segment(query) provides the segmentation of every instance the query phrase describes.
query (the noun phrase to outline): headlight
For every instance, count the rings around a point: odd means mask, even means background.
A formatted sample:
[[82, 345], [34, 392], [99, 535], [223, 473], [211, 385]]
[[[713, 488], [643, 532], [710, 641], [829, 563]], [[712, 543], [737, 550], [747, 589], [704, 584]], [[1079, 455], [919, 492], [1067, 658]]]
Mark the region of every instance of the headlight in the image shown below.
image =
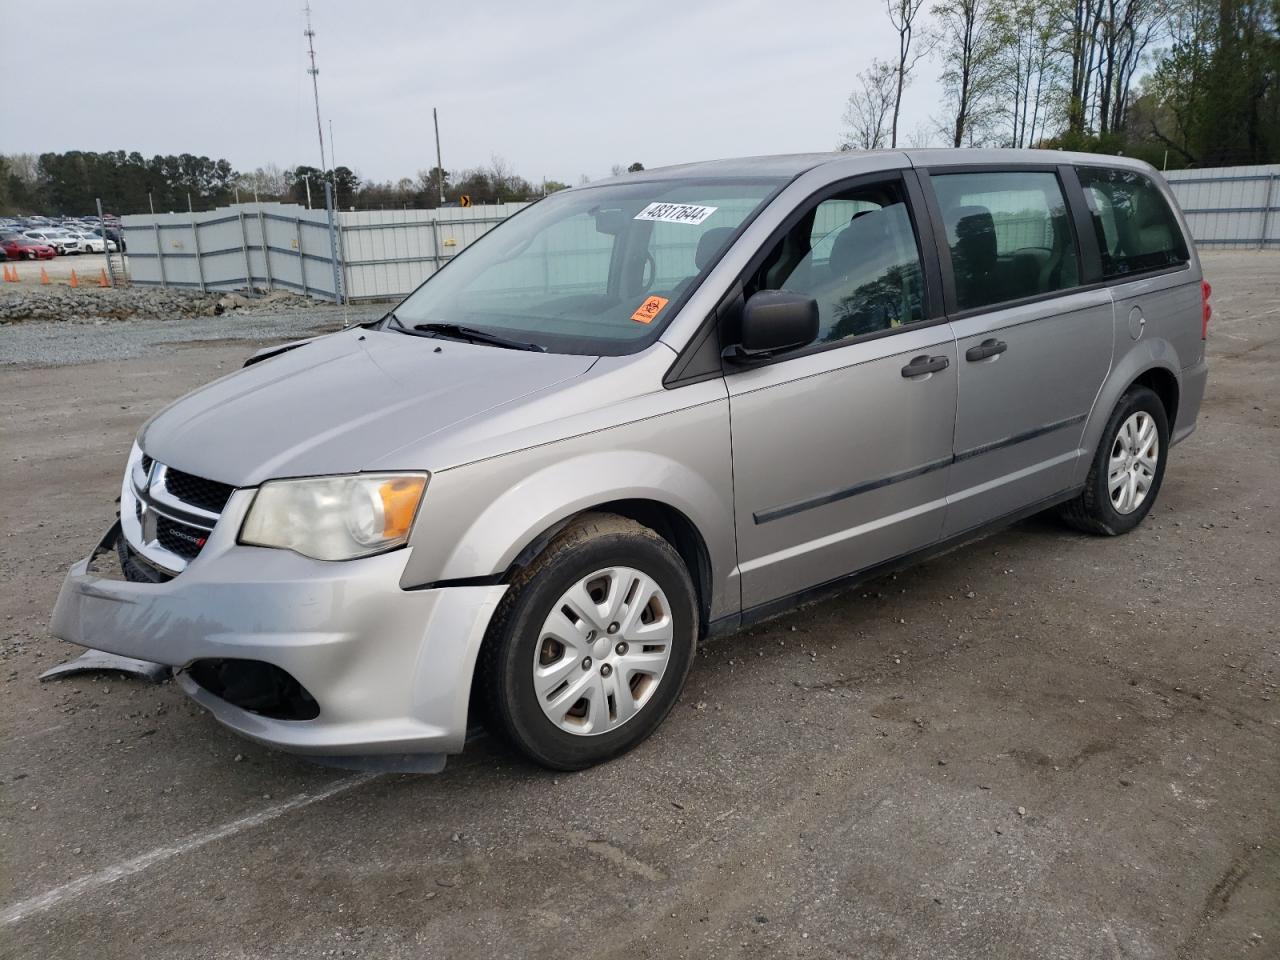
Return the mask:
[[318, 560], [346, 560], [382, 552], [405, 544], [428, 481], [428, 474], [360, 474], [356, 475], [266, 482], [259, 488], [238, 537], [242, 544], [288, 549]]

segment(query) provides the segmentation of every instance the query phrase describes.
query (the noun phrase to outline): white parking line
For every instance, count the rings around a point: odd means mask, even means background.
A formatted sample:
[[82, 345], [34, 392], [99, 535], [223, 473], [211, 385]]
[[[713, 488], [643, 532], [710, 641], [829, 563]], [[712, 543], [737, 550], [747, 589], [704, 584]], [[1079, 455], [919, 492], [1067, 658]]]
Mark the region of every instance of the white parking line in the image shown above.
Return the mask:
[[0, 925], [8, 926], [53, 908], [61, 903], [138, 873], [164, 861], [261, 825], [287, 813], [351, 790], [368, 782], [378, 774], [362, 774], [355, 777], [337, 781], [319, 792], [299, 795], [255, 813], [121, 862], [5, 908], [0, 914]]

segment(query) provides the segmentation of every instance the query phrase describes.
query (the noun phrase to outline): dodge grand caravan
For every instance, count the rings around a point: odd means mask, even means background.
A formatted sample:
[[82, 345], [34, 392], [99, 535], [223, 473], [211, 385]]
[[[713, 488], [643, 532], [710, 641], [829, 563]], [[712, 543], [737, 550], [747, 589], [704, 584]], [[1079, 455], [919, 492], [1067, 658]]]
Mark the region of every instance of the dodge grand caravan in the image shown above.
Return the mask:
[[1131, 531], [1153, 507], [1172, 446], [1192, 432], [1204, 389], [1209, 290], [1182, 217], [1158, 173], [1130, 159], [1050, 152], [962, 150], [767, 157], [647, 171], [556, 193], [488, 232], [376, 323], [257, 353], [243, 369], [178, 400], [143, 426], [123, 474], [119, 522], [67, 577], [53, 614], [52, 633], [77, 644], [174, 666], [183, 688], [223, 723], [255, 741], [334, 762], [432, 770], [462, 748], [470, 720], [481, 717], [532, 761], [575, 770], [620, 754], [650, 735], [679, 698], [697, 642], [1051, 507], [1077, 528], [1108, 536]]

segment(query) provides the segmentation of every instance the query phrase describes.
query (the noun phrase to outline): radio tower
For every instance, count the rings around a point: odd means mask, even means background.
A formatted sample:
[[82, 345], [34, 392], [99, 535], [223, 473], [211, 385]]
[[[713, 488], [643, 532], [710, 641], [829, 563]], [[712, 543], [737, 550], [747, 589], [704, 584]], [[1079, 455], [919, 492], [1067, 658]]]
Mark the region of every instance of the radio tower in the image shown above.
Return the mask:
[[311, 76], [313, 83], [313, 92], [315, 104], [316, 118], [321, 164], [320, 168], [322, 175], [327, 171], [324, 142], [318, 95], [318, 69], [316, 65], [316, 56], [314, 48], [314, 40], [315, 32], [312, 28], [311, 21], [311, 10], [309, 2], [305, 5], [306, 23], [306, 29], [303, 34], [307, 37], [310, 63], [307, 73]]

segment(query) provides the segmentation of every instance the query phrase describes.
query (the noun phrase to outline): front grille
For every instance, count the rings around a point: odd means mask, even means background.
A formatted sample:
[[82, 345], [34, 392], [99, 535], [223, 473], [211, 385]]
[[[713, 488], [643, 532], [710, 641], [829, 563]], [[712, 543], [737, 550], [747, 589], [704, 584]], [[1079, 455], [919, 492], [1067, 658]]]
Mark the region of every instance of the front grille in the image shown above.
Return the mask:
[[[196, 476], [170, 467], [143, 454], [137, 466], [146, 480], [138, 482], [138, 473], [131, 469], [128, 492], [133, 503], [125, 506], [127, 513], [122, 540], [128, 539], [129, 557], [122, 552], [121, 559], [128, 573], [128, 561], [141, 562], [174, 576], [199, 555], [235, 489], [230, 485]], [[149, 579], [150, 569], [138, 568], [139, 579]]]
[[158, 516], [156, 527], [156, 541], [163, 547], [189, 561], [199, 554], [208, 536], [207, 531], [176, 521], [164, 516]]
[[169, 493], [177, 499], [214, 513], [220, 513], [225, 507], [235, 488], [229, 485], [191, 475], [169, 467], [166, 473], [165, 485]]

